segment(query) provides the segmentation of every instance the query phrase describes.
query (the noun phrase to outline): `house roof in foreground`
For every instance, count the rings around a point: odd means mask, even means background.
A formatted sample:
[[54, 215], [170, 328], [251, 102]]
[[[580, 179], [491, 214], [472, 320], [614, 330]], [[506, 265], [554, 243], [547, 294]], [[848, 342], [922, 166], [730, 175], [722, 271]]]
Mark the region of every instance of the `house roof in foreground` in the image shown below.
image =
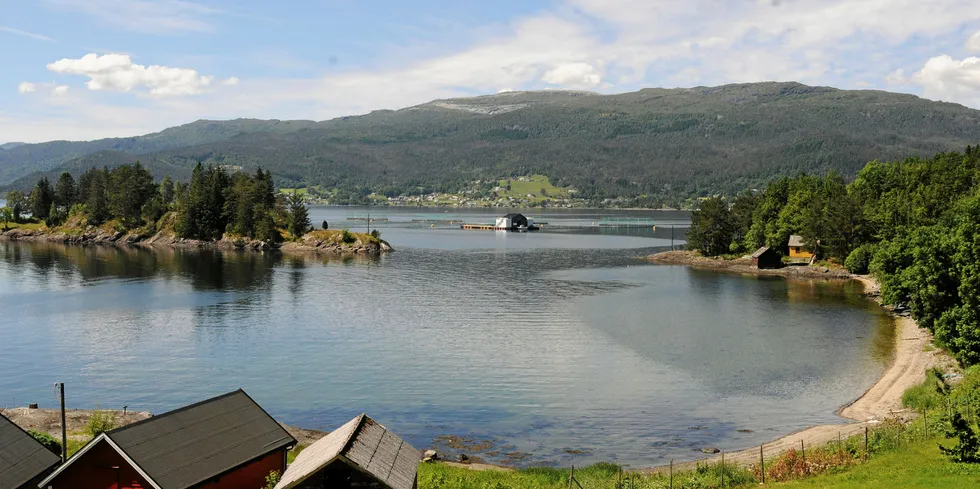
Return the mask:
[[[150, 418], [100, 435], [69, 461], [66, 466], [76, 461], [91, 446], [101, 441], [106, 441], [154, 486], [163, 489], [185, 489], [235, 469], [253, 460], [296, 443], [295, 439], [241, 389]], [[62, 468], [47, 479], [53, 479]]]
[[303, 450], [285, 472], [275, 489], [292, 489], [336, 460], [342, 460], [356, 469], [369, 475], [392, 489], [412, 489], [415, 483], [420, 454], [417, 450], [363, 413]]
[[60, 457], [51, 452], [29, 434], [0, 413], [0, 488], [17, 488], [29, 482], [53, 467], [60, 462]]

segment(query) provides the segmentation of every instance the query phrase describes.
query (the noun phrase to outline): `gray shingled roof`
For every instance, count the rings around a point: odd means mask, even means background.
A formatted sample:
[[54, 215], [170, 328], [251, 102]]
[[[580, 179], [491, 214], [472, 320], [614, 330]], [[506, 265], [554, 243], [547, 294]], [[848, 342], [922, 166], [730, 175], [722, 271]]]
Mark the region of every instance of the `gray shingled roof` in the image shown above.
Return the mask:
[[756, 252], [751, 255], [751, 258], [758, 258], [762, 256], [763, 254], [769, 250], [769, 247], [763, 247], [759, 248]]
[[0, 414], [0, 488], [7, 489], [18, 488], [48, 471], [60, 462], [60, 457], [51, 452], [18, 426], [4, 416]]
[[338, 459], [367, 474], [392, 489], [412, 489], [415, 483], [420, 454], [417, 450], [366, 415], [362, 414], [306, 448], [299, 454], [283, 475], [276, 489], [291, 489], [298, 486], [304, 481]]
[[163, 489], [184, 489], [221, 474], [278, 449], [295, 444], [296, 440], [243, 391], [238, 390], [111, 431], [106, 435]]
[[789, 238], [788, 246], [793, 247], [800, 247], [805, 246], [804, 240], [802, 236], [798, 235], [791, 235]]

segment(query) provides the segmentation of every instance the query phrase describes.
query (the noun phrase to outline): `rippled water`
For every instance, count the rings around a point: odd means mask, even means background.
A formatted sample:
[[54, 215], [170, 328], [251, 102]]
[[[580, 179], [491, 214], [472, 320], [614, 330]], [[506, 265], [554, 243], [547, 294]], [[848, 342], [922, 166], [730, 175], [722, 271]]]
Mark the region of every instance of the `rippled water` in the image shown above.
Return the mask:
[[[161, 412], [241, 386], [282, 422], [327, 430], [365, 411], [419, 447], [442, 446], [437, 438], [444, 434], [493, 443], [481, 456], [498, 462], [562, 464], [609, 460], [638, 465], [696, 458], [702, 445], [731, 449], [755, 444], [809, 425], [836, 420], [835, 409], [860, 395], [885, 368], [892, 340], [890, 320], [860, 296], [857, 284], [767, 279], [645, 264], [639, 258], [669, 243], [669, 225], [685, 224], [686, 214], [646, 213], [658, 222], [657, 230], [582, 228], [603, 217], [596, 212], [571, 211], [537, 216], [548, 223], [546, 232], [519, 234], [459, 230], [455, 225], [411, 222], [422, 218], [485, 220], [491, 215], [374, 210], [390, 219], [377, 225], [398, 251], [378, 259], [331, 259], [301, 256], [0, 243], [0, 405], [55, 404], [52, 382], [66, 381], [70, 407], [123, 407]], [[313, 221], [330, 220], [332, 227], [365, 222], [348, 220], [362, 209], [314, 208]]]

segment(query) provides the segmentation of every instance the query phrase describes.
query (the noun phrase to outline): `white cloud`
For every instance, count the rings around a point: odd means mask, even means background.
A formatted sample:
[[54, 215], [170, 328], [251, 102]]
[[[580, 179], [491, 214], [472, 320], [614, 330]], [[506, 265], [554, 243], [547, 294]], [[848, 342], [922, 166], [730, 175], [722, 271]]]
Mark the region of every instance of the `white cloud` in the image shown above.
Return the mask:
[[58, 85], [60, 86], [55, 86], [52, 90], [52, 95], [59, 96], [65, 95], [68, 91], [69, 87], [65, 85]]
[[149, 66], [134, 64], [129, 55], [117, 54], [98, 55], [91, 53], [77, 59], [62, 59], [47, 65], [48, 70], [61, 74], [69, 74], [86, 76], [90, 78], [86, 84], [90, 90], [110, 90], [127, 92], [139, 88], [148, 89], [149, 94], [155, 96], [172, 96], [191, 95], [203, 93], [212, 83], [213, 77], [200, 75], [196, 70], [185, 68], [177, 68], [153, 65]]
[[[91, 56], [64, 62], [60, 69], [89, 77], [89, 89], [148, 92], [153, 94], [202, 93], [192, 100], [176, 97], [144, 97], [117, 105], [112, 98], [77, 89], [58, 100], [65, 115], [50, 124], [0, 124], [0, 133], [22, 134], [17, 139], [31, 140], [89, 136], [103, 128], [104, 135], [120, 136], [203, 118], [249, 117], [322, 119], [386, 108], [401, 108], [435, 99], [494, 92], [500, 89], [588, 88], [604, 92], [621, 92], [651, 86], [687, 86], [776, 80], [842, 87], [882, 86], [980, 106], [973, 84], [971, 58], [933, 61], [942, 52], [957, 53], [965, 45], [960, 33], [980, 26], [980, 12], [974, 0], [784, 0], [729, 1], [719, 0], [556, 0], [552, 8], [500, 24], [478, 27], [467, 43], [447, 38], [439, 50], [421, 49], [411, 43], [389, 52], [369, 53], [387, 64], [379, 65], [368, 55], [361, 64], [332, 66], [326, 75], [287, 79], [282, 73], [313, 73], [318, 67], [278, 66], [261, 62], [278, 56], [256, 55], [252, 66], [262, 66], [245, 79], [216, 79], [191, 69], [135, 66], [127, 56], [121, 59]], [[199, 4], [174, 0], [45, 0], [129, 29], [161, 33], [209, 31], [216, 10]], [[50, 97], [24, 97], [25, 102], [54, 104]], [[141, 127], [127, 125], [139, 118]], [[98, 118], [108, 112], [113, 118]]]
[[45, 0], [45, 3], [57, 8], [85, 13], [98, 19], [104, 23], [127, 30], [155, 34], [191, 32], [213, 32], [213, 26], [206, 20], [207, 16], [221, 13], [218, 9], [190, 1], [180, 0]]
[[25, 94], [35, 92], [37, 87], [34, 83], [27, 82], [23, 82], [18, 85], [18, 92], [21, 94]]
[[966, 44], [966, 48], [968, 52], [980, 53], [980, 30], [971, 36], [968, 40]]
[[31, 32], [13, 28], [6, 26], [0, 26], [0, 31], [9, 33], [42, 41], [51, 42], [55, 41], [53, 38], [43, 35]]
[[602, 77], [598, 70], [590, 64], [582, 62], [571, 63], [563, 64], [546, 72], [542, 78], [545, 83], [573, 88], [594, 88], [600, 85], [602, 81]]
[[965, 103], [970, 104], [980, 102], [980, 57], [969, 57], [962, 60], [956, 60], [946, 54], [929, 59], [921, 69], [911, 77], [910, 81], [921, 86], [926, 97], [947, 101]]

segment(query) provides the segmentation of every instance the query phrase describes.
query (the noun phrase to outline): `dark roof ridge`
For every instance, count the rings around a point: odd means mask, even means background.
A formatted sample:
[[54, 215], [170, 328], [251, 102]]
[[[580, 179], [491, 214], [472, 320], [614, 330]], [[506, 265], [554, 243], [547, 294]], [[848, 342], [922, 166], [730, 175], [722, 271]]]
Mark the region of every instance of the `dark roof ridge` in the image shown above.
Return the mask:
[[358, 421], [356, 427], [353, 429], [341, 448], [338, 452], [338, 454], [343, 454], [348, 450], [362, 428], [366, 420], [370, 418], [373, 423], [375, 421], [365, 414], [367, 413], [363, 413], [357, 416]]
[[157, 415], [149, 416], [151, 417], [105, 432], [109, 435], [122, 432], [130, 428], [142, 425], [150, 421], [157, 420], [164, 417], [191, 409], [226, 397], [229, 397], [240, 392], [246, 395], [251, 402], [256, 403], [241, 387], [239, 389], [188, 405]]

